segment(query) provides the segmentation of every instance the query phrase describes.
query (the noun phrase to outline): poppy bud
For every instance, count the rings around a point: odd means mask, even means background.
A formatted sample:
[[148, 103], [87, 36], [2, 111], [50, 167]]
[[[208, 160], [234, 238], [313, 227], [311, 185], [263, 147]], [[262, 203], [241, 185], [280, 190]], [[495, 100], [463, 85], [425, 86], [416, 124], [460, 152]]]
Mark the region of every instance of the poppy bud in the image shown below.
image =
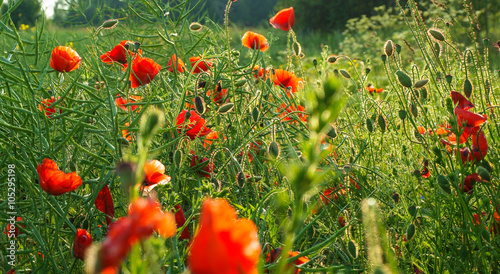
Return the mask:
[[383, 132], [387, 130], [387, 124], [386, 117], [384, 117], [381, 113], [378, 117], [377, 121], [380, 128]]
[[403, 87], [407, 87], [408, 88], [412, 87], [412, 81], [409, 75], [404, 72], [400, 70], [399, 69], [396, 73], [399, 82]]
[[108, 19], [110, 20], [106, 20], [101, 26], [101, 28], [106, 29], [111, 29], [117, 26], [119, 22], [119, 20], [117, 19]]
[[440, 186], [442, 190], [449, 194], [451, 194], [451, 190], [449, 181], [448, 180], [445, 176], [440, 174], [440, 175], [437, 176], [437, 182], [439, 186]]
[[234, 106], [234, 104], [232, 103], [227, 103], [223, 105], [218, 109], [218, 111], [219, 113], [224, 114], [232, 110]]
[[256, 107], [254, 107], [252, 111], [252, 118], [254, 122], [258, 122], [260, 117], [260, 110]]
[[351, 75], [345, 70], [344, 69], [340, 69], [339, 71], [342, 76], [347, 79], [351, 79]]
[[407, 115], [407, 112], [404, 110], [399, 110], [398, 113], [398, 115], [401, 120], [405, 120]]
[[329, 57], [328, 55], [327, 62], [331, 64], [335, 64], [337, 62], [338, 58], [338, 56], [334, 55], [330, 55]]
[[427, 99], [428, 95], [427, 89], [424, 87], [423, 86], [420, 90], [420, 95], [421, 99], [425, 99], [423, 100]]
[[205, 113], [206, 109], [206, 106], [204, 100], [199, 96], [197, 96], [193, 99], [195, 99], [195, 108], [197, 112], [201, 115]]
[[466, 98], [470, 98], [471, 95], [473, 91], [473, 87], [471, 81], [468, 79], [467, 78], [464, 82], [463, 88], [464, 92], [464, 94], [468, 97]]
[[407, 241], [410, 241], [413, 237], [415, 234], [415, 226], [413, 223], [409, 225], [406, 231], [406, 237]]
[[393, 40], [387, 40], [384, 46], [384, 50], [385, 54], [389, 57], [393, 55], [395, 48], [394, 50], [394, 45], [392, 41]]
[[400, 53], [402, 49], [401, 45], [397, 44], [396, 43], [395, 48], [397, 53], [400, 54]]
[[373, 130], [373, 125], [371, 120], [369, 117], [366, 121], [367, 128], [369, 132], [373, 132], [374, 128]]
[[435, 51], [437, 56], [440, 57], [442, 52], [442, 47], [440, 43], [436, 42], [435, 44], [434, 42], [434, 46], [433, 48]]
[[445, 37], [442, 31], [437, 29], [432, 28], [427, 32], [431, 35], [432, 39], [433, 37], [436, 41], [443, 42], [445, 41]]
[[245, 174], [241, 172], [240, 171], [237, 175], [237, 181], [239, 185], [243, 185], [245, 182], [246, 181]]
[[386, 54], [382, 54], [381, 56], [381, 60], [384, 62], [386, 62], [387, 58], [387, 55]]
[[353, 257], [351, 258], [357, 258], [357, 250], [356, 245], [352, 240], [348, 242], [348, 250], [349, 254]]
[[416, 105], [415, 104], [411, 104], [410, 107], [410, 111], [413, 116], [416, 117], [418, 116], [418, 109]]
[[408, 208], [408, 213], [409, 211], [410, 216], [415, 217], [417, 212], [416, 206], [413, 205]]
[[429, 81], [429, 79], [421, 79], [423, 80], [419, 80], [415, 83], [414, 87], [417, 88], [421, 88], [425, 86]]
[[277, 159], [279, 156], [281, 151], [280, 146], [276, 141], [272, 141], [274, 142], [271, 142], [268, 148], [268, 154], [272, 157], [270, 158]]
[[477, 170], [477, 172], [483, 180], [488, 181], [492, 180], [491, 179], [490, 174], [484, 167], [480, 166], [478, 166], [476, 172]]
[[297, 56], [298, 56], [302, 53], [301, 49], [301, 45], [297, 42], [294, 42], [293, 45], [294, 54]]
[[143, 116], [140, 126], [141, 130], [141, 134], [143, 138], [148, 139], [154, 135], [159, 129], [163, 124], [164, 120], [164, 114], [159, 110], [155, 109], [148, 111], [147, 115]]
[[453, 76], [449, 74], [445, 76], [445, 79], [448, 84], [452, 84], [451, 83], [453, 79]]
[[239, 81], [238, 81], [235, 83], [234, 84], [235, 87], [240, 87], [246, 84], [248, 82], [245, 80], [241, 80]]
[[200, 23], [196, 22], [194, 22], [189, 25], [189, 29], [192, 31], [200, 31], [203, 27]]
[[135, 42], [134, 45], [134, 51], [136, 52], [140, 49], [141, 43], [139, 42]]

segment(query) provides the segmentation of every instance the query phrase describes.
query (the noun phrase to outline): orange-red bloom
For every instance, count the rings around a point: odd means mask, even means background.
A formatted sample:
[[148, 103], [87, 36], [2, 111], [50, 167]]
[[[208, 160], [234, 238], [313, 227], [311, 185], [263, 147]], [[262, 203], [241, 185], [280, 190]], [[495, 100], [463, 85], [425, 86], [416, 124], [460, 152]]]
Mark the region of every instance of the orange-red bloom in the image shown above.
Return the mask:
[[212, 130], [206, 127], [205, 119], [201, 118], [193, 109], [189, 112], [187, 110], [183, 110], [176, 118], [176, 124], [178, 127], [178, 132], [180, 133], [186, 117], [186, 113], [190, 113], [189, 114], [189, 120], [187, 124], [187, 129], [185, 133], [192, 141], [197, 137], [207, 136]]
[[[273, 74], [272, 77], [274, 84], [288, 90], [290, 87], [292, 93], [298, 92], [297, 91], [300, 82], [301, 84], [303, 81], [302, 79], [297, 77], [294, 73], [281, 69], [276, 69]], [[288, 91], [286, 92], [289, 93]]]
[[217, 131], [212, 131], [205, 137], [204, 144], [203, 144], [206, 149], [210, 149], [210, 147], [213, 142], [213, 141], [217, 140], [219, 136]]
[[98, 195], [95, 201], [95, 205], [99, 211], [100, 211], [107, 215], [106, 218], [106, 222], [108, 226], [111, 224], [111, 218], [114, 218], [114, 205], [110, 191], [108, 185], [105, 185], [98, 194]]
[[293, 6], [289, 8], [280, 10], [277, 14], [270, 19], [269, 22], [274, 28], [278, 29], [278, 28], [284, 31], [289, 31], [293, 26], [295, 22], [295, 18]]
[[263, 52], [268, 50], [269, 46], [269, 44], [266, 38], [262, 35], [251, 31], [247, 31], [242, 38], [242, 42], [243, 46], [244, 46], [251, 49], [257, 49]]
[[77, 231], [75, 239], [73, 245], [73, 253], [75, 257], [81, 260], [85, 260], [85, 253], [87, 249], [91, 246], [92, 242], [92, 238], [90, 234], [84, 229], [82, 229], [78, 228]]
[[[13, 237], [17, 238], [20, 233], [19, 232], [19, 227], [18, 222], [22, 221], [23, 220], [22, 217], [16, 217], [15, 225], [12, 219], [8, 220], [9, 222], [7, 225], [4, 233], [7, 234], [7, 235], [9, 239]], [[22, 227], [25, 227], [23, 224]]]
[[265, 81], [267, 78], [268, 70], [263, 68], [261, 68], [257, 65], [255, 65], [252, 70], [253, 72], [253, 74], [256, 79], [260, 79]]
[[192, 168], [196, 168], [198, 174], [201, 176], [209, 179], [215, 167], [213, 163], [209, 162], [209, 158], [205, 157], [200, 160], [201, 159], [197, 155], [193, 155], [191, 160], [190, 167]]
[[488, 149], [488, 143], [483, 131], [479, 131], [479, 127], [474, 127], [471, 131], [470, 135], [472, 139], [472, 147], [471, 145], [472, 152], [468, 147], [464, 147], [460, 149], [460, 153], [462, 161], [464, 164], [468, 161], [471, 162], [480, 161], [487, 155]]
[[277, 109], [277, 112], [283, 112], [278, 116], [282, 118], [283, 118], [284, 121], [290, 121], [290, 123], [297, 122], [299, 121], [296, 119], [292, 119], [289, 114], [293, 112], [295, 112], [299, 119], [305, 123], [307, 123], [307, 119], [308, 115], [303, 113], [298, 113], [300, 112], [304, 112], [305, 110], [304, 106], [299, 105], [298, 104], [297, 109], [293, 104], [287, 107], [284, 103], [279, 106], [281, 107]]
[[369, 92], [372, 96], [374, 92], [379, 93], [383, 91], [383, 88], [378, 88], [378, 89], [374, 87], [374, 86], [370, 84], [370, 85], [366, 87], [367, 91], [369, 91]]
[[430, 172], [428, 168], [428, 161], [427, 159], [424, 163], [424, 167], [422, 171], [421, 172], [421, 176], [424, 178], [429, 178], [430, 176]]
[[144, 167], [145, 177], [143, 184], [146, 186], [152, 186], [158, 184], [163, 184], [168, 183], [171, 179], [171, 177], [165, 174], [165, 167], [162, 163], [157, 160], [150, 160], [145, 163]]
[[[193, 74], [198, 73], [205, 72], [203, 71], [208, 71], [211, 66], [212, 68], [212, 63], [208, 61], [204, 60], [200, 60], [203, 58], [199, 56], [197, 57], [191, 57], [189, 58], [191, 65], [193, 68]], [[201, 61], [197, 64], [195, 64], [199, 61]]]
[[[143, 97], [139, 96], [130, 95], [130, 99], [128, 100], [123, 99], [121, 96], [118, 96], [115, 100], [115, 105], [122, 109], [126, 111], [127, 110], [127, 106], [124, 105], [131, 103], [134, 103], [142, 99], [142, 98]], [[133, 112], [134, 111], [137, 109], [138, 105], [131, 105], [130, 108]]]
[[[132, 137], [129, 131], [125, 128], [126, 129], [122, 129], [122, 134], [123, 138], [128, 139], [126, 140], [131, 141]], [[129, 122], [127, 122], [123, 125], [128, 128], [130, 126]]]
[[237, 219], [237, 215], [235, 210], [226, 200], [208, 198], [203, 202], [200, 223], [200, 227], [193, 240], [188, 257], [188, 264], [189, 268], [193, 274], [204, 273], [214, 273], [223, 274], [244, 273], [251, 274], [258, 273], [257, 266], [261, 250], [256, 227], [252, 221], [247, 219]]
[[[178, 204], [174, 206], [175, 212], [175, 219], [177, 227], [178, 228], [184, 227], [186, 220], [182, 207]], [[190, 239], [191, 237], [190, 233], [189, 228], [187, 225], [182, 232], [179, 238], [181, 240], [186, 239]]]
[[[219, 83], [216, 88], [215, 97], [214, 95], [213, 101], [219, 105], [220, 105], [225, 102], [224, 101], [224, 100], [227, 96], [227, 89], [222, 89], [221, 85]], [[212, 91], [208, 90], [210, 91], [207, 91], [207, 96], [211, 96], [212, 95]]]
[[62, 73], [69, 72], [75, 70], [80, 66], [82, 58], [78, 54], [76, 51], [69, 47], [63, 46], [58, 46], [53, 49], [50, 61], [50, 66], [55, 70]]
[[159, 72], [161, 70], [161, 66], [153, 61], [152, 59], [148, 58], [143, 58], [139, 56], [133, 59], [131, 73], [129, 79], [131, 82], [131, 87], [136, 88], [142, 85], [145, 85], [151, 82]]
[[470, 108], [474, 108], [474, 105], [468, 100], [460, 93], [456, 91], [451, 91], [451, 97], [453, 101], [453, 102], [456, 106], [457, 107], [464, 110], [469, 110]]
[[40, 184], [41, 188], [46, 192], [52, 195], [58, 196], [70, 191], [77, 189], [82, 183], [81, 178], [74, 172], [67, 174], [60, 170], [55, 162], [49, 159], [45, 158], [42, 163], [37, 166], [37, 171], [39, 176]]
[[[283, 248], [277, 248], [268, 253], [267, 255], [266, 262], [267, 264], [275, 262], [279, 257], [281, 255], [282, 249]], [[304, 256], [298, 258], [292, 263], [297, 266], [298, 266], [303, 264], [309, 262], [308, 258]], [[288, 254], [288, 258], [294, 257], [300, 254], [299, 252], [295, 251], [289, 251]], [[296, 274], [297, 274], [301, 272], [301, 270], [297, 268], [295, 268], [295, 270], [291, 273]], [[291, 265], [287, 265], [287, 269], [288, 269], [292, 266]]]
[[172, 73], [175, 65], [176, 69], [179, 73], [183, 73], [185, 69], [185, 65], [183, 61], [179, 58], [176, 57], [176, 54], [173, 54], [167, 65], [167, 70]]
[[[110, 51], [100, 56], [101, 60], [106, 63], [118, 62], [119, 63], [125, 68], [126, 68], [128, 63], [127, 56], [127, 51], [131, 58], [132, 60], [135, 54], [136, 53], [134, 53], [130, 51], [125, 48], [125, 44], [128, 42], [133, 44], [133, 42], [131, 41], [123, 40]], [[139, 54], [142, 54], [142, 50], [139, 49]]]
[[107, 236], [103, 243], [99, 252], [99, 271], [113, 271], [119, 266], [122, 260], [130, 250], [132, 245], [151, 236], [154, 231], [158, 232], [163, 237], [170, 237], [174, 235], [176, 230], [175, 219], [172, 213], [168, 212], [162, 212], [159, 204], [150, 198], [139, 198], [130, 204], [129, 211], [129, 216], [121, 218], [110, 226]]
[[487, 120], [487, 116], [474, 113], [467, 110], [456, 107], [455, 109], [455, 113], [458, 119], [458, 124], [461, 125], [466, 122], [466, 126], [471, 127], [476, 127], [482, 125]]
[[[45, 111], [45, 115], [50, 118], [53, 117], [51, 116], [57, 112], [57, 111], [55, 107], [51, 107], [51, 106], [56, 100], [53, 96], [50, 98], [46, 98], [42, 100], [38, 107], [41, 112]], [[62, 111], [63, 110], [59, 109], [59, 113], [62, 113]]]

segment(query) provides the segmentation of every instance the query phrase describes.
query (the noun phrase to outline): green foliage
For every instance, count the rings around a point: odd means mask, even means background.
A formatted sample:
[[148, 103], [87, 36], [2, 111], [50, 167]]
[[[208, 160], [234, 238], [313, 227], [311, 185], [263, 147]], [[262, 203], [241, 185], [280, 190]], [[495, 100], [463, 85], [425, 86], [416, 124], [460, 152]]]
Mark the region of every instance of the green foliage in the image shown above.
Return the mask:
[[11, 0], [6, 4], [2, 5], [2, 14], [6, 12], [11, 7], [17, 5], [17, 6], [10, 14], [11, 19], [16, 27], [18, 27], [22, 24], [33, 26], [37, 20], [41, 17], [41, 0], [22, 0], [14, 1], [16, 0]]

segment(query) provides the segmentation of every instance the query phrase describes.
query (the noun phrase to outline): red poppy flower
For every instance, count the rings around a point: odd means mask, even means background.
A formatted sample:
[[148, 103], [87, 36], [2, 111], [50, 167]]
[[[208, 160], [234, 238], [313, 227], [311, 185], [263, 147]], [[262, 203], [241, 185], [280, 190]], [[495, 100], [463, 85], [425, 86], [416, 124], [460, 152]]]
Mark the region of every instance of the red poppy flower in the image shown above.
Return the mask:
[[[57, 112], [56, 108], [51, 106], [56, 100], [53, 96], [50, 98], [46, 98], [42, 100], [38, 107], [41, 112], [45, 111], [45, 115], [50, 118], [51, 118], [51, 116]], [[62, 111], [63, 110], [59, 109], [59, 113], [62, 113]], [[58, 100], [60, 99], [59, 97]]]
[[[175, 221], [178, 229], [184, 226], [186, 221], [186, 219], [182, 207], [178, 204], [174, 206], [175, 211]], [[191, 238], [188, 225], [186, 226], [182, 232], [179, 238], [181, 240], [185, 239], [189, 239]]]
[[247, 219], [237, 219], [237, 215], [235, 209], [229, 205], [228, 201], [221, 199], [212, 199], [208, 198], [204, 202], [201, 209], [200, 226], [193, 240], [188, 257], [188, 265], [192, 273], [218, 273], [222, 274], [239, 273], [244, 273], [251, 274], [258, 273], [257, 266], [261, 250], [256, 227], [252, 221]]
[[428, 161], [427, 159], [424, 163], [424, 168], [421, 172], [421, 176], [424, 178], [429, 178], [430, 176], [430, 172], [428, 168]]
[[379, 93], [383, 91], [383, 88], [379, 88], [377, 89], [372, 85], [370, 85], [366, 87], [367, 91], [369, 91], [369, 92], [372, 96], [374, 92]]
[[[128, 139], [126, 140], [131, 141], [132, 137], [131, 139], [131, 135], [129, 131], [126, 128], [122, 130], [122, 134], [123, 138]], [[127, 122], [123, 125], [128, 128], [131, 125]]]
[[[130, 95], [130, 99], [128, 100], [123, 99], [121, 96], [118, 96], [115, 100], [115, 105], [124, 110], [127, 111], [127, 106], [124, 105], [131, 103], [134, 103], [142, 99], [142, 98], [143, 97], [139, 96]], [[138, 108], [138, 105], [131, 105], [130, 108], [133, 112], [134, 111]]]
[[[134, 53], [130, 51], [125, 48], [125, 44], [128, 42], [133, 44], [135, 42], [124, 40], [123, 40], [110, 51], [100, 56], [101, 60], [105, 63], [109, 63], [116, 62], [120, 63], [124, 68], [126, 68], [128, 63], [127, 56], [127, 51], [131, 58], [132, 60], [135, 54], [136, 53]], [[142, 50], [139, 49], [138, 53], [142, 55]]]
[[284, 31], [289, 31], [293, 26], [295, 22], [295, 18], [293, 6], [289, 8], [280, 10], [277, 14], [270, 19], [269, 22], [274, 28], [278, 29], [278, 28]]
[[129, 79], [131, 82], [131, 87], [136, 88], [142, 85], [149, 84], [155, 77], [159, 72], [161, 70], [161, 66], [153, 61], [152, 59], [148, 58], [143, 58], [139, 56], [133, 59], [132, 64], [131, 73]]
[[99, 260], [98, 266], [100, 271], [112, 271], [116, 269], [135, 243], [143, 240], [151, 236], [154, 231], [158, 232], [162, 237], [170, 237], [174, 235], [176, 230], [175, 219], [172, 213], [168, 212], [162, 212], [158, 203], [150, 198], [139, 198], [130, 204], [129, 211], [129, 216], [121, 218], [110, 226], [108, 234], [101, 247], [98, 254]]
[[165, 167], [162, 163], [157, 160], [150, 160], [145, 163], [144, 167], [145, 177], [143, 184], [146, 186], [151, 186], [159, 184], [164, 184], [168, 183], [171, 179], [171, 177], [167, 175], [163, 174], [165, 173]]
[[[213, 101], [219, 105], [220, 105], [225, 102], [224, 101], [224, 100], [227, 96], [227, 89], [222, 89], [221, 85], [219, 84], [218, 83]], [[211, 96], [212, 95], [212, 91], [208, 90], [210, 91], [207, 91], [207, 96]]]
[[50, 66], [55, 70], [62, 73], [69, 72], [75, 70], [80, 66], [82, 58], [78, 54], [76, 51], [69, 47], [63, 46], [58, 46], [53, 49], [50, 61]]
[[215, 167], [213, 163], [209, 162], [209, 158], [205, 157], [200, 160], [200, 159], [197, 155], [193, 155], [191, 160], [190, 167], [192, 168], [196, 168], [198, 174], [203, 177], [207, 178], [211, 178], [210, 177]]
[[470, 135], [472, 139], [472, 147], [471, 145], [472, 153], [467, 146], [460, 149], [460, 153], [462, 161], [464, 164], [468, 161], [471, 162], [480, 161], [487, 155], [488, 149], [488, 143], [483, 131], [479, 131], [479, 127], [474, 127], [471, 131]]
[[260, 79], [265, 81], [267, 78], [268, 70], [266, 70], [263, 68], [261, 68], [257, 65], [255, 65], [252, 70], [253, 72], [253, 74], [256, 79]]
[[[186, 132], [185, 134], [193, 140], [197, 137], [201, 137], [205, 136], [211, 132], [212, 130], [206, 127], [205, 119], [201, 118], [193, 109], [188, 113], [190, 114]], [[176, 124], [178, 127], [178, 132], [180, 133], [183, 125], [185, 121], [187, 110], [183, 110], [176, 118]]]
[[175, 65], [177, 69], [177, 70], [179, 73], [183, 73], [185, 69], [185, 65], [183, 61], [175, 56], [177, 55], [175, 54], [173, 54], [167, 65], [167, 69], [169, 72], [173, 72], [173, 69]]
[[[266, 263], [268, 264], [273, 263], [278, 259], [281, 254], [282, 250], [282, 248], [276, 248], [266, 255]], [[308, 258], [304, 256], [298, 258], [292, 263], [297, 266], [298, 266], [303, 264], [309, 262]], [[299, 252], [295, 251], [289, 251], [288, 254], [288, 258], [294, 257], [300, 254]], [[301, 272], [301, 270], [297, 268], [295, 268], [295, 269], [295, 270], [290, 273], [297, 274]], [[291, 266], [292, 265], [287, 265], [285, 272], [289, 273], [291, 272], [287, 271]], [[268, 273], [267, 269], [265, 273]]]
[[279, 86], [285, 89], [291, 88], [291, 92], [294, 93], [296, 92], [300, 82], [301, 83], [304, 81], [300, 78], [296, 77], [295, 74], [282, 69], [276, 69], [272, 75], [272, 78], [274, 82], [274, 84]]
[[266, 38], [262, 35], [251, 31], [247, 31], [242, 38], [242, 42], [243, 46], [244, 46], [251, 49], [257, 49], [263, 52], [267, 51], [269, 47], [269, 44]]
[[[14, 220], [7, 220], [8, 222], [4, 234], [8, 234], [7, 235], [9, 239], [13, 237], [16, 238], [20, 235], [19, 231], [19, 227], [18, 222], [22, 221], [23, 220], [22, 217], [16, 217], [15, 225], [12, 223], [10, 223]], [[22, 227], [25, 227], [23, 224]]]
[[467, 126], [472, 127], [476, 127], [482, 125], [487, 120], [487, 116], [474, 113], [467, 110], [462, 109], [458, 107], [455, 108], [455, 113], [458, 119], [458, 124], [461, 125], [465, 122]]
[[37, 171], [39, 176], [40, 184], [41, 188], [46, 192], [52, 195], [57, 196], [76, 189], [82, 184], [81, 178], [74, 172], [67, 174], [60, 170], [55, 162], [49, 159], [45, 158], [42, 163], [37, 166]]
[[83, 261], [85, 258], [85, 253], [87, 249], [91, 246], [92, 242], [92, 238], [90, 234], [84, 229], [80, 229], [80, 227], [77, 231], [75, 239], [73, 245], [73, 253], [75, 257]]
[[469, 110], [470, 108], [474, 108], [474, 105], [468, 100], [460, 93], [456, 91], [451, 91], [451, 97], [453, 101], [454, 105], [456, 105], [456, 107], [465, 110]]
[[298, 120], [296, 119], [291, 120], [293, 119], [288, 114], [295, 112], [299, 119], [305, 123], [307, 123], [307, 119], [308, 115], [303, 113], [298, 113], [300, 112], [304, 112], [305, 110], [304, 106], [298, 105], [296, 109], [295, 106], [291, 105], [287, 107], [284, 103], [277, 109], [277, 112], [283, 112], [278, 116], [282, 118], [284, 117], [283, 121], [290, 121], [290, 123], [296, 122], [297, 124]]
[[208, 71], [211, 66], [212, 68], [212, 63], [208, 61], [204, 60], [200, 61], [197, 65], [196, 63], [203, 58], [201, 57], [197, 56], [199, 57], [191, 57], [189, 58], [191, 65], [193, 68], [193, 74], [198, 73], [205, 72], [203, 71]]
[[476, 173], [466, 176], [463, 183], [460, 183], [459, 188], [461, 189], [468, 194], [472, 194], [473, 193], [473, 189], [476, 182], [482, 182], [482, 180], [480, 176]]
[[108, 226], [111, 224], [111, 218], [114, 218], [114, 205], [110, 191], [108, 185], [104, 185], [104, 186], [98, 194], [98, 195], [95, 201], [95, 205], [99, 211], [100, 211], [107, 215], [106, 218], [106, 222]]
[[[210, 149], [210, 147], [213, 142], [213, 141], [217, 140], [219, 136], [218, 132], [214, 131], [212, 131], [205, 137], [204, 144], [203, 144], [206, 149]], [[224, 138], [225, 139], [226, 139], [225, 135]]]
[[341, 227], [345, 227], [346, 225], [346, 221], [344, 216], [339, 216], [338, 221], [339, 226]]

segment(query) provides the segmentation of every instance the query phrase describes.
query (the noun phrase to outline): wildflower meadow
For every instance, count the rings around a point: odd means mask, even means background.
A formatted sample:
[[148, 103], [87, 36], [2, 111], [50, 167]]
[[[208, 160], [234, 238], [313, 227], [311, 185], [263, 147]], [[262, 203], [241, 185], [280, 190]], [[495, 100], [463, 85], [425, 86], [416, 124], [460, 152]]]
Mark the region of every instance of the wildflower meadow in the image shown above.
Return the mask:
[[[394, 1], [394, 14], [367, 22], [390, 22], [398, 32], [378, 36], [363, 50], [358, 49], [368, 38], [347, 33], [340, 48], [330, 47], [317, 36], [315, 46], [303, 32], [294, 31], [296, 18], [304, 11], [293, 7], [271, 10], [267, 25], [253, 28], [237, 26], [228, 18], [234, 4], [243, 0], [229, 0], [223, 8], [224, 20], [217, 22], [201, 12], [201, 1], [127, 1], [127, 8], [100, 22], [69, 30], [40, 20], [34, 25], [15, 26], [10, 17], [16, 6], [10, 2], [0, 20], [0, 219], [2, 226], [0, 256], [0, 273], [428, 273], [500, 273], [500, 192], [498, 188], [500, 123], [497, 117], [500, 87], [499, 44], [480, 34], [473, 9], [466, 0], [458, 17], [445, 17], [445, 8], [433, 13], [422, 11], [416, 0]], [[350, 27], [365, 25], [362, 20], [349, 22]]]

